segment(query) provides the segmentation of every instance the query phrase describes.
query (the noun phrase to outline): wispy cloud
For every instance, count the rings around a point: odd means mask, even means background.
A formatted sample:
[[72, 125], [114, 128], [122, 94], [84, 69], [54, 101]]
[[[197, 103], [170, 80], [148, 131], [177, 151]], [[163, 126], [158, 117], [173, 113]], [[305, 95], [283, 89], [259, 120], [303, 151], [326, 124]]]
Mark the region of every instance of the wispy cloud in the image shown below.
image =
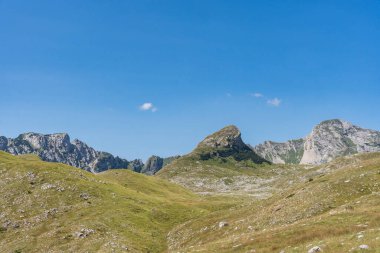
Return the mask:
[[280, 105], [282, 101], [282, 100], [276, 97], [272, 99], [265, 96], [261, 93], [257, 92], [253, 93], [248, 94], [253, 97], [258, 98], [264, 99], [266, 100], [268, 105], [276, 107], [280, 106]]
[[251, 93], [251, 96], [258, 98], [263, 97], [263, 94], [257, 92], [255, 93]]
[[267, 104], [271, 105], [272, 106], [278, 107], [281, 103], [282, 102], [281, 100], [277, 98], [272, 98], [274, 99], [269, 99], [267, 100]]
[[139, 106], [140, 110], [144, 111], [148, 111], [155, 112], [158, 110], [153, 104], [154, 103], [149, 102], [145, 102], [147, 103], [142, 103], [144, 104], [140, 105], [140, 108]]

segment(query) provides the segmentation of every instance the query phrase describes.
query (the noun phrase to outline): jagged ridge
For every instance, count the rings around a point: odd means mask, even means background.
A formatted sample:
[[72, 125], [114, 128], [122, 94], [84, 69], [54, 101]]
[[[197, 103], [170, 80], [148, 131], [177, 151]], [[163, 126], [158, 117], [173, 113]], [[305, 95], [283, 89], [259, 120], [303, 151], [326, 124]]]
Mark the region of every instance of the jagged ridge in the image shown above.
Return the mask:
[[[110, 169], [129, 169], [133, 171], [150, 175], [154, 174], [167, 164], [179, 157], [180, 156], [176, 156], [165, 158], [161, 158], [157, 156], [153, 156], [149, 158], [145, 165], [140, 159], [136, 159], [129, 161], [113, 155], [109, 153], [101, 151], [97, 151], [83, 142], [75, 138], [71, 143], [69, 135], [65, 133], [48, 134], [30, 133], [21, 134], [16, 138], [7, 138], [3, 136], [0, 136], [0, 150], [16, 155], [29, 154], [37, 154], [42, 160], [50, 162], [59, 162], [95, 173], [104, 171]], [[151, 162], [155, 159], [163, 162]]]
[[116, 168], [130, 168], [136, 171], [141, 170], [142, 162], [138, 160], [135, 160], [131, 162], [112, 155], [106, 152], [97, 151], [80, 140], [76, 139], [71, 142], [68, 134], [64, 133], [50, 134], [27, 133], [19, 135], [17, 138], [11, 139], [13, 138], [0, 137], [0, 150], [2, 150], [15, 155], [28, 154], [37, 154], [43, 161], [58, 162], [63, 163], [93, 172], [99, 172]]

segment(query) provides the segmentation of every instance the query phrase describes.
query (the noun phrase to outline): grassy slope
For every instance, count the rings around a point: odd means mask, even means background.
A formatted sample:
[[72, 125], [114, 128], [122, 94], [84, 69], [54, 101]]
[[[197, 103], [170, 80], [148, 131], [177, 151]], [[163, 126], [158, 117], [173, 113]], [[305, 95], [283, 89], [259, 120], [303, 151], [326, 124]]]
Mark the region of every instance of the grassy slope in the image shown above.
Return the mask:
[[[306, 170], [300, 168], [300, 173], [310, 179], [286, 186], [270, 198], [265, 200], [248, 202], [230, 209], [213, 213], [179, 226], [169, 234], [170, 249], [174, 252], [179, 249], [185, 252], [279, 252], [283, 250], [287, 252], [305, 252], [314, 245], [320, 245], [325, 252], [356, 252], [360, 244], [367, 244], [371, 248], [365, 252], [380, 252], [380, 153], [373, 153], [338, 159], [331, 163]], [[218, 225], [220, 221], [227, 221], [229, 225], [220, 229]], [[286, 180], [292, 181], [293, 174], [285, 175]]]
[[[203, 199], [183, 188], [160, 179], [137, 174], [127, 170], [112, 170], [96, 175], [63, 164], [42, 162], [36, 156], [14, 156], [0, 151], [0, 189], [1, 193], [0, 204], [0, 248], [6, 252], [67, 252], [124, 252], [128, 247], [129, 252], [163, 252], [166, 248], [166, 234], [174, 226], [190, 219], [202, 216], [214, 210], [228, 206], [217, 199]], [[77, 233], [84, 229], [94, 230], [84, 238], [78, 238]]]
[[[149, 177], [126, 170], [114, 170], [95, 175], [63, 164], [42, 162], [34, 156], [13, 156], [0, 151], [0, 247], [6, 252], [37, 252], [51, 250], [55, 252], [121, 252], [128, 248], [130, 252], [164, 252], [169, 247], [169, 252], [256, 252], [304, 252], [313, 245], [320, 245], [325, 252], [356, 252], [359, 245], [368, 244], [371, 249], [365, 252], [380, 252], [380, 228], [380, 153], [366, 154], [340, 159], [328, 164], [316, 167], [279, 165], [258, 165], [226, 159], [216, 159], [200, 162], [190, 157], [178, 159], [159, 173], [160, 177], [179, 180], [189, 188], [212, 193], [213, 197], [200, 197], [181, 187], [155, 177]], [[272, 197], [260, 200], [257, 196], [246, 198], [254, 189], [247, 187], [251, 185], [270, 193]], [[77, 238], [75, 233], [84, 228], [95, 230], [85, 238]], [[218, 194], [220, 189], [229, 191], [228, 197]], [[219, 229], [219, 221], [226, 221], [229, 225]], [[214, 184], [211, 188], [199, 182]], [[247, 180], [242, 185], [238, 180]], [[169, 231], [169, 236], [166, 244], [166, 238]]]
[[310, 171], [304, 170], [305, 166], [301, 165], [261, 164], [256, 164], [250, 161], [237, 161], [231, 158], [217, 158], [201, 161], [195, 156], [189, 155], [181, 157], [164, 168], [156, 174], [157, 176], [179, 184], [195, 192], [215, 195], [232, 196], [263, 198], [270, 196], [276, 192], [297, 183], [306, 181], [315, 174], [315, 171]]

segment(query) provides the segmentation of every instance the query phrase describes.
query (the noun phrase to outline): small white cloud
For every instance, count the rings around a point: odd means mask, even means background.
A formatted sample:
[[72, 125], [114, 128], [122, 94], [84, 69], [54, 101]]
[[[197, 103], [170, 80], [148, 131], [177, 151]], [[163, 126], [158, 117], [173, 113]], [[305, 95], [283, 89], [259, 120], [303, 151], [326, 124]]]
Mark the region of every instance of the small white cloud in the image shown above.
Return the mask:
[[278, 107], [281, 103], [282, 101], [280, 99], [276, 98], [272, 99], [267, 100], [267, 102], [269, 105]]
[[149, 111], [149, 110], [153, 112], [156, 112], [158, 109], [155, 107], [154, 107], [153, 103], [147, 102], [145, 103], [143, 103], [140, 107], [139, 106], [140, 110], [145, 111]]
[[259, 93], [252, 93], [251, 96], [258, 98], [263, 97], [263, 94]]
[[230, 93], [226, 93], [227, 98], [228, 97], [231, 97], [233, 95]]
[[147, 110], [151, 110], [153, 108], [153, 104], [151, 103], [145, 103], [141, 105], [140, 108], [142, 110], [146, 111]]

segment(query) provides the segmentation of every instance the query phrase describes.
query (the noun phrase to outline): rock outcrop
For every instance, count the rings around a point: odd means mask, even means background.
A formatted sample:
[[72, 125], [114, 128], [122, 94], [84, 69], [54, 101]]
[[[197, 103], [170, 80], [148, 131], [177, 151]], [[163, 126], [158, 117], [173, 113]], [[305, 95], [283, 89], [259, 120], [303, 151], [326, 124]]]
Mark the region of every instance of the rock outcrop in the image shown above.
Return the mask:
[[308, 136], [302, 139], [293, 140], [283, 143], [278, 143], [267, 141], [254, 147], [254, 150], [261, 156], [274, 163], [311, 164], [316, 165], [328, 162], [338, 157], [352, 154], [368, 152], [380, 152], [380, 132], [361, 128], [343, 120], [334, 119], [321, 122], [316, 126]]
[[247, 160], [251, 160], [256, 163], [269, 162], [258, 155], [247, 145], [243, 142], [241, 138], [241, 134], [239, 130], [236, 126], [231, 125], [224, 128], [206, 137], [203, 141], [199, 143], [195, 150], [191, 154], [196, 155], [202, 160], [206, 160], [217, 157], [233, 157], [236, 161]]
[[63, 163], [93, 172], [100, 172], [110, 169], [125, 168], [129, 168], [137, 171], [141, 170], [142, 165], [135, 161], [131, 163], [124, 159], [117, 157], [115, 157], [109, 153], [97, 151], [80, 141], [76, 139], [71, 142], [69, 135], [64, 133], [50, 134], [45, 135], [36, 133], [24, 133], [13, 139], [0, 136], [0, 149], [15, 155], [28, 154], [37, 154], [42, 160], [52, 162], [58, 162]]
[[254, 148], [255, 152], [264, 158], [274, 163], [281, 164], [299, 164], [302, 158], [304, 150], [304, 143], [305, 143], [304, 139], [299, 139], [295, 140], [291, 140], [284, 143], [273, 142], [271, 141], [266, 141], [262, 144], [256, 146]]
[[144, 166], [144, 164], [141, 159], [137, 159], [130, 161], [128, 165], [128, 169], [129, 169], [136, 172], [140, 173]]
[[165, 166], [169, 164], [180, 157], [181, 156], [173, 156], [165, 158], [162, 158], [158, 156], [152, 155], [154, 156], [149, 157], [142, 169], [141, 172], [141, 173], [149, 175], [153, 175], [155, 174]]
[[141, 172], [142, 173], [149, 175], [153, 175], [163, 167], [163, 158], [156, 156], [151, 156], [147, 161], [144, 166]]

